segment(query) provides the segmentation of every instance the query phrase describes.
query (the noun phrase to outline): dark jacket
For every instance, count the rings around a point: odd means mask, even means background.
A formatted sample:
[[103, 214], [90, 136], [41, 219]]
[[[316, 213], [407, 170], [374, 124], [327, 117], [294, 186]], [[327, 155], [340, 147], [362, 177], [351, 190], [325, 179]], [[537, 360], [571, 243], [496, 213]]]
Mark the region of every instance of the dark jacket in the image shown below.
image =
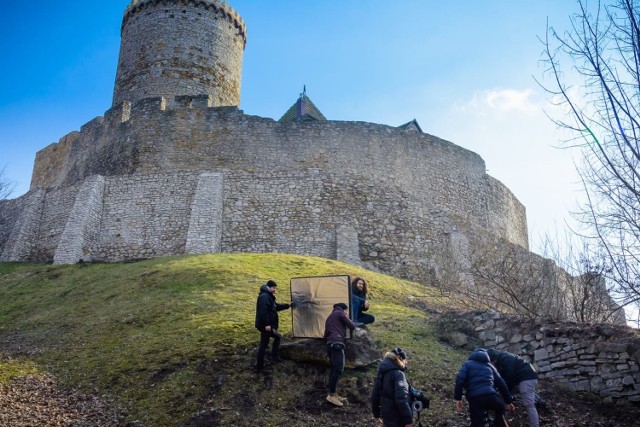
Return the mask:
[[454, 396], [455, 400], [462, 400], [463, 389], [466, 389], [466, 393], [467, 399], [490, 394], [495, 394], [499, 391], [507, 404], [512, 402], [513, 398], [505, 382], [500, 376], [495, 367], [489, 363], [490, 359], [486, 351], [480, 349], [473, 352], [462, 366], [456, 378]]
[[363, 311], [367, 311], [364, 308], [366, 300], [367, 295], [365, 291], [360, 291], [354, 286], [352, 286], [352, 301], [358, 301], [358, 313], [352, 313], [352, 314], [356, 319], [360, 317]]
[[284, 310], [289, 308], [290, 304], [284, 304], [276, 303], [276, 297], [270, 291], [267, 285], [261, 286], [259, 295], [257, 299], [256, 310], [255, 327], [262, 332], [264, 331], [266, 326], [271, 326], [272, 329], [278, 329], [279, 323], [278, 311]]
[[325, 321], [325, 328], [324, 337], [327, 343], [339, 342], [344, 343], [346, 336], [346, 328], [352, 330], [356, 329], [353, 323], [348, 317], [345, 311], [339, 307], [335, 307], [332, 312]]
[[494, 349], [488, 349], [487, 352], [493, 364], [496, 368], [501, 376], [505, 381], [509, 389], [512, 390], [521, 382], [527, 380], [538, 379], [538, 375], [532, 365], [522, 358], [518, 356], [505, 351], [501, 351]]
[[408, 424], [412, 424], [413, 414], [410, 399], [410, 388], [404, 373], [405, 368], [401, 364], [400, 360], [396, 354], [388, 353], [379, 366], [376, 380], [374, 384], [371, 397], [372, 411], [375, 418], [382, 418], [385, 426], [394, 427], [403, 427]]

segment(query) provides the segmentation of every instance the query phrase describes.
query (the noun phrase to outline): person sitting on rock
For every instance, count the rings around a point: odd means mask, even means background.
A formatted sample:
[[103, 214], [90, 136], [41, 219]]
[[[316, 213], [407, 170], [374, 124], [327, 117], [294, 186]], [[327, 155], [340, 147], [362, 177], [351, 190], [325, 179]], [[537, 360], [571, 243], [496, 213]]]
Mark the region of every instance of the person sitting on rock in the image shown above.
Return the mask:
[[355, 277], [352, 283], [351, 289], [352, 297], [352, 318], [356, 326], [359, 326], [373, 323], [375, 320], [374, 316], [363, 312], [368, 310], [370, 306], [368, 299], [368, 286], [366, 280], [360, 277]]

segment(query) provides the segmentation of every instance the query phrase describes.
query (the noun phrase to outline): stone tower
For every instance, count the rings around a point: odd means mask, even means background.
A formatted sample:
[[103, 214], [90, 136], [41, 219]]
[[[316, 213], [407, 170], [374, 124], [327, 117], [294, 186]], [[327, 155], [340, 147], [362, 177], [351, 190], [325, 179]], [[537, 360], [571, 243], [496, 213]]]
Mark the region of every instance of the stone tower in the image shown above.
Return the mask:
[[114, 106], [126, 101], [133, 103], [146, 98], [165, 96], [200, 95], [209, 94], [211, 107], [239, 106], [243, 52], [246, 42], [246, 28], [242, 19], [227, 3], [216, 0], [132, 0], [124, 13], [121, 31], [121, 46], [113, 99]]

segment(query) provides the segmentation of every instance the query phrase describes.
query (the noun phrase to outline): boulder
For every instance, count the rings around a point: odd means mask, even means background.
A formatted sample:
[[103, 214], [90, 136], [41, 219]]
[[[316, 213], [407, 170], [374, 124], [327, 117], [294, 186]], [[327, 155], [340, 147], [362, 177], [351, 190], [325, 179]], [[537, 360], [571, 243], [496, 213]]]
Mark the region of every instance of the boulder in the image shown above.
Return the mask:
[[[352, 369], [367, 366], [379, 361], [382, 357], [382, 352], [376, 348], [369, 332], [366, 328], [357, 328], [353, 331], [351, 339], [347, 339], [345, 355], [345, 368]], [[329, 360], [327, 354], [326, 345], [324, 339], [297, 339], [294, 341], [282, 343], [280, 347], [280, 357], [290, 360], [307, 363], [317, 363], [329, 366]]]

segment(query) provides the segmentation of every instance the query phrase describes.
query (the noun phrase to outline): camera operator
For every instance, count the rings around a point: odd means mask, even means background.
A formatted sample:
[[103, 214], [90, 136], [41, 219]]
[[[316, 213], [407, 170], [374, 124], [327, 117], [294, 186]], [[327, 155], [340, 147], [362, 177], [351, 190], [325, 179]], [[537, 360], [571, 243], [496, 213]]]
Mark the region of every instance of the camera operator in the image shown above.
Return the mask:
[[400, 348], [395, 348], [386, 354], [378, 369], [377, 377], [373, 387], [371, 399], [373, 415], [386, 427], [413, 427], [413, 422], [412, 392], [417, 393], [414, 389], [410, 388], [404, 372], [407, 369], [408, 361], [406, 353]]

